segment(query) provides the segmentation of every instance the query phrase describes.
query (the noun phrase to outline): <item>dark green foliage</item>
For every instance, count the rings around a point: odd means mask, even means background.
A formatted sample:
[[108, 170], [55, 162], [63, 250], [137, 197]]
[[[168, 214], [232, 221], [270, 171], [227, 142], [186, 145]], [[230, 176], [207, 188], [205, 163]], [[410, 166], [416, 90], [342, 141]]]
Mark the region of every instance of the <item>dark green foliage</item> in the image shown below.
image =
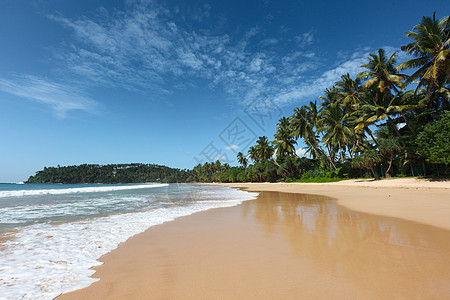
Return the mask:
[[112, 164], [108, 165], [86, 164], [77, 166], [49, 167], [44, 167], [44, 170], [39, 171], [28, 179], [27, 183], [63, 183], [67, 184], [76, 183], [130, 183], [153, 182], [183, 182], [188, 181], [189, 173], [187, 170], [183, 170], [152, 164]]
[[358, 168], [370, 170], [375, 179], [379, 179], [379, 177], [373, 167], [382, 161], [381, 156], [375, 149], [368, 149], [363, 152], [352, 160], [352, 166]]
[[417, 140], [417, 153], [422, 156], [425, 157], [427, 162], [435, 164], [443, 164], [448, 165], [450, 162], [450, 111], [446, 111], [443, 115], [442, 120], [437, 120], [432, 123], [426, 125], [423, 131], [418, 135]]

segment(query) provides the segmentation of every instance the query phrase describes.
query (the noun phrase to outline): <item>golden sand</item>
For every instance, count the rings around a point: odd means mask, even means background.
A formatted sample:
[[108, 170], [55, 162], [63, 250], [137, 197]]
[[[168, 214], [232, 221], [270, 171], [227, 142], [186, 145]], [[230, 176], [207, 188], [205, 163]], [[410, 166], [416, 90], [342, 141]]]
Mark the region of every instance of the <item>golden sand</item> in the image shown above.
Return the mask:
[[[96, 268], [97, 272], [94, 276], [102, 279], [87, 288], [63, 295], [60, 299], [349, 299], [442, 299], [450, 297], [450, 231], [442, 228], [447, 226], [447, 222], [437, 222], [441, 228], [410, 221], [403, 214], [403, 219], [388, 217], [351, 210], [341, 205], [337, 201], [321, 196], [273, 192], [263, 192], [257, 200], [247, 201], [236, 207], [216, 209], [180, 218], [172, 222], [150, 228], [145, 232], [135, 236], [101, 259], [105, 264]], [[356, 189], [353, 196], [368, 202], [367, 198], [380, 196], [378, 192], [384, 189], [363, 189], [364, 193]], [[425, 201], [448, 200], [448, 193], [439, 193], [439, 188], [432, 191], [433, 198]], [[411, 194], [408, 200], [413, 201], [415, 196], [424, 199], [423, 189]], [[251, 190], [275, 189], [269, 185], [252, 185]], [[397, 194], [391, 192], [391, 201], [397, 201]], [[425, 209], [424, 216], [432, 211]]]

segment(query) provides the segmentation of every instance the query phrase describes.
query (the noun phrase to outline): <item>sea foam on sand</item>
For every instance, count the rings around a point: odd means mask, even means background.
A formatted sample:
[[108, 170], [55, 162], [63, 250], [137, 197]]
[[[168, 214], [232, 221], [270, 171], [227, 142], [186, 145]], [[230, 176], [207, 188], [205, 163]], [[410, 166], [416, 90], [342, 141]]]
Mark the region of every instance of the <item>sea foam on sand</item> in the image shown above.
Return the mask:
[[2, 243], [0, 250], [0, 299], [51, 299], [62, 293], [86, 287], [98, 280], [90, 277], [94, 272], [91, 267], [101, 264], [98, 260], [101, 256], [116, 248], [122, 242], [154, 225], [161, 224], [179, 217], [214, 208], [235, 206], [246, 200], [255, 199], [257, 194], [224, 187], [205, 187], [205, 191], [199, 190], [190, 201], [180, 206], [163, 207], [141, 212], [119, 214], [88, 220], [53, 225], [46, 223], [27, 226], [17, 232], [14, 238]]

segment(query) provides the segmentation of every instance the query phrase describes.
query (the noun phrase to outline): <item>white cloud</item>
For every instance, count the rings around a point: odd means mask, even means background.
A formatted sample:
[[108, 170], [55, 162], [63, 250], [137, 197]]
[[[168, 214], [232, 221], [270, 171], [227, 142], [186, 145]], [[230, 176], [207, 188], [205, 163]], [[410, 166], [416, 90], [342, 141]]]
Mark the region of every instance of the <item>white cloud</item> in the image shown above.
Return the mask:
[[296, 154], [300, 157], [306, 157], [307, 153], [306, 152], [307, 150], [303, 148], [300, 148], [296, 150]]
[[298, 43], [301, 46], [299, 47], [304, 47], [312, 44], [314, 39], [314, 34], [311, 32], [306, 32], [296, 37], [295, 38]]
[[240, 147], [237, 145], [232, 145], [225, 147], [227, 150], [236, 150]]
[[53, 110], [57, 117], [62, 118], [66, 117], [67, 113], [74, 110], [80, 110], [92, 113], [98, 113], [99, 103], [85, 95], [79, 90], [67, 85], [53, 82], [35, 76], [25, 75], [21, 76], [17, 76], [13, 79], [0, 78], [0, 90], [39, 103], [50, 106]]
[[221, 156], [216, 156], [211, 158], [211, 161], [215, 161], [219, 160], [219, 161], [227, 163], [228, 161], [228, 157], [224, 155], [219, 155]]
[[360, 66], [367, 62], [367, 58], [370, 52], [366, 49], [362, 50], [358, 49], [345, 61], [340, 64], [339, 65], [320, 74], [316, 77], [310, 78], [309, 80], [303, 81], [299, 84], [281, 90], [274, 99], [275, 102], [280, 105], [294, 101], [298, 101], [300, 102], [308, 100], [308, 99], [313, 100], [323, 93], [324, 90], [333, 86], [336, 82], [340, 80], [342, 75], [349, 73], [353, 78], [362, 70]]
[[261, 45], [265, 46], [274, 45], [278, 43], [278, 40], [274, 38], [267, 38], [269, 39], [265, 39], [260, 42]]
[[[324, 72], [313, 72], [326, 63], [310, 47], [314, 42], [314, 32], [306, 32], [296, 37], [291, 46], [301, 50], [285, 53], [278, 51], [274, 53], [260, 47], [258, 53], [254, 52], [255, 45], [273, 45], [280, 42], [281, 37], [266, 37], [256, 26], [248, 30], [241, 37], [213, 34], [209, 27], [194, 31], [183, 25], [183, 12], [171, 12], [155, 1], [130, 2], [124, 11], [109, 13], [103, 10], [101, 18], [80, 17], [74, 20], [63, 16], [51, 16], [50, 18], [70, 30], [77, 41], [57, 51], [55, 57], [60, 63], [61, 69], [65, 74], [68, 70], [78, 79], [94, 85], [113, 87], [119, 86], [126, 89], [143, 91], [155, 95], [166, 95], [176, 89], [183, 89], [195, 85], [198, 79], [207, 80], [209, 88], [222, 88], [233, 99], [239, 99], [239, 104], [246, 105], [252, 101], [257, 94], [266, 93], [279, 105], [295, 102], [298, 103], [318, 97], [325, 89], [331, 87], [345, 72], [355, 76], [361, 64], [365, 63], [369, 49], [359, 49], [352, 54], [339, 53], [340, 64]], [[210, 17], [211, 6], [207, 6], [198, 8], [195, 16], [189, 16], [199, 20]]]

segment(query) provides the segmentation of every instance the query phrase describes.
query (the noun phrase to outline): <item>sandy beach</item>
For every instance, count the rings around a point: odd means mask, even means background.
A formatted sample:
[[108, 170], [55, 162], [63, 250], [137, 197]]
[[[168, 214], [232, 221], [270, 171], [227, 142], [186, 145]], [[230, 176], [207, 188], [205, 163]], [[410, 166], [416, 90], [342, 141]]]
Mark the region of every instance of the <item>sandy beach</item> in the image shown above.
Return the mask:
[[373, 182], [362, 180], [323, 184], [286, 184], [282, 183], [242, 184], [230, 185], [261, 192], [258, 198], [234, 207], [209, 210], [153, 227], [133, 237], [102, 258], [104, 265], [95, 268], [94, 277], [102, 279], [87, 288], [62, 295], [59, 299], [293, 299], [350, 299], [441, 299], [450, 297], [450, 182], [431, 182], [413, 179], [397, 179]]

